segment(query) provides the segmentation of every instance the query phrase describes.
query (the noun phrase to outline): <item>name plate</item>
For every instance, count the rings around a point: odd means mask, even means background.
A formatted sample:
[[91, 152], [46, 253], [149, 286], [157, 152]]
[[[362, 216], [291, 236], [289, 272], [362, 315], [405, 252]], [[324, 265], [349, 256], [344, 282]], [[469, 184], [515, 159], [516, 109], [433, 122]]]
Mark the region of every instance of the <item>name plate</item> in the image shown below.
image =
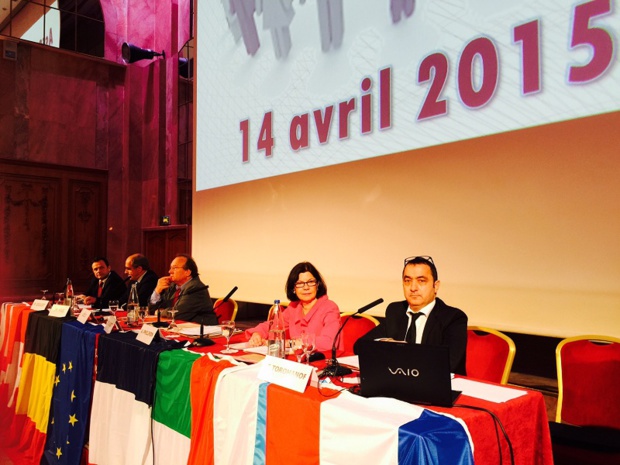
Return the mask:
[[84, 308], [80, 313], [77, 319], [80, 323], [85, 324], [88, 320], [92, 312], [92, 310]]
[[117, 321], [116, 316], [112, 315], [108, 317], [104, 326], [104, 331], [106, 334], [110, 334], [115, 325]]
[[313, 368], [312, 366], [298, 363], [288, 360], [270, 356], [266, 356], [262, 364], [262, 366], [258, 374], [259, 379], [270, 382], [297, 392], [303, 393], [309, 381]]
[[62, 318], [66, 316], [70, 308], [70, 306], [68, 305], [54, 304], [51, 309], [49, 313], [49, 316], [53, 317]]
[[36, 299], [31, 306], [31, 309], [35, 311], [41, 311], [46, 309], [49, 303], [49, 301], [48, 300], [40, 299]]
[[149, 346], [157, 333], [158, 329], [153, 326], [148, 324], [144, 324], [141, 329], [136, 338], [139, 341]]

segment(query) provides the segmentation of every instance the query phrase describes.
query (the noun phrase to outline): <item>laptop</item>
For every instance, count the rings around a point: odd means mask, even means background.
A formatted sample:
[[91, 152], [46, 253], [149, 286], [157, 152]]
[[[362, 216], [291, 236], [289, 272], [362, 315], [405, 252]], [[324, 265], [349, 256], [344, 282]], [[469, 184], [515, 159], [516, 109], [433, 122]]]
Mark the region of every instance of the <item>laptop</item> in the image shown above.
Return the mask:
[[461, 392], [451, 390], [451, 379], [449, 353], [449, 347], [368, 340], [359, 340], [357, 344], [360, 372], [360, 394], [365, 397], [391, 397], [411, 403], [451, 407]]

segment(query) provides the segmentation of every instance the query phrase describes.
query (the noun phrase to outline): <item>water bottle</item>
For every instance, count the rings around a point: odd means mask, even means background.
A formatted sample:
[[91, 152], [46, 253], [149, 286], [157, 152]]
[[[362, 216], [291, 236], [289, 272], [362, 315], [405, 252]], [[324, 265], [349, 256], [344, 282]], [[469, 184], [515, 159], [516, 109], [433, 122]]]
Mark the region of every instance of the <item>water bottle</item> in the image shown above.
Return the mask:
[[74, 298], [74, 292], [71, 280], [72, 279], [68, 278], [67, 279], [65, 290], [65, 294], [64, 305], [68, 305], [73, 308]]
[[130, 326], [137, 324], [139, 320], [139, 306], [140, 306], [137, 288], [137, 282], [132, 285], [127, 303], [127, 324]]
[[285, 350], [286, 346], [285, 335], [285, 327], [283, 315], [279, 300], [275, 300], [272, 312], [270, 314], [268, 322], [268, 355], [281, 358], [285, 358]]

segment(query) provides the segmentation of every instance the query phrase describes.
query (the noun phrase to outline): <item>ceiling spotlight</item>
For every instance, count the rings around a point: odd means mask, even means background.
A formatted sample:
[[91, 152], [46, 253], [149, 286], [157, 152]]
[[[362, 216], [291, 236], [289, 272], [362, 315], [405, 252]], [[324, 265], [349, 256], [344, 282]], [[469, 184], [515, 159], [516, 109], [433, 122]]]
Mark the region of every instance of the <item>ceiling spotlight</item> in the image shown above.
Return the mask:
[[162, 56], [165, 60], [165, 52], [163, 51], [159, 53], [149, 49], [144, 49], [126, 42], [122, 44], [122, 57], [125, 62], [129, 64], [133, 63], [140, 60], [148, 59], [152, 59], [155, 57]]

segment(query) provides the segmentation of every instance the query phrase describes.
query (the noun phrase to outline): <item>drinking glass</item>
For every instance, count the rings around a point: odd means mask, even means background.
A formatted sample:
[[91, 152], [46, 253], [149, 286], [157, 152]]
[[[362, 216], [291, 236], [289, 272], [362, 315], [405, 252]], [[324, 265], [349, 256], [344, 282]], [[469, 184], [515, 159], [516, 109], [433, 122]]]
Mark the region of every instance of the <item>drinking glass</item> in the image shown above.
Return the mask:
[[301, 338], [302, 336], [302, 348], [306, 358], [306, 364], [309, 364], [310, 355], [314, 352], [315, 348], [315, 333], [303, 332]]
[[47, 292], [48, 294], [48, 289], [42, 289], [41, 291], [43, 295], [41, 299], [42, 300], [47, 300], [46, 297]]
[[167, 329], [170, 330], [177, 329], [178, 327], [177, 323], [175, 321], [175, 314], [179, 311], [175, 309], [168, 309], [167, 312], [172, 315], [172, 319]]
[[222, 335], [226, 338], [227, 342], [226, 345], [226, 349], [222, 350], [221, 353], [229, 354], [238, 352], [238, 350], [230, 348], [229, 344], [230, 338], [233, 334], [235, 329], [235, 322], [232, 320], [224, 320], [220, 325], [222, 331]]
[[146, 317], [146, 316], [148, 313], [148, 307], [146, 306], [140, 306], [138, 311], [138, 315], [139, 321], [141, 325], [144, 325]]
[[109, 309], [113, 316], [114, 315], [115, 316], [119, 308], [119, 301], [117, 300], [110, 300], [109, 303]]
[[303, 360], [305, 355], [304, 353], [303, 346], [303, 339], [300, 335], [299, 337], [293, 338], [291, 340], [291, 348], [293, 353], [296, 357], [298, 363], [302, 363]]

